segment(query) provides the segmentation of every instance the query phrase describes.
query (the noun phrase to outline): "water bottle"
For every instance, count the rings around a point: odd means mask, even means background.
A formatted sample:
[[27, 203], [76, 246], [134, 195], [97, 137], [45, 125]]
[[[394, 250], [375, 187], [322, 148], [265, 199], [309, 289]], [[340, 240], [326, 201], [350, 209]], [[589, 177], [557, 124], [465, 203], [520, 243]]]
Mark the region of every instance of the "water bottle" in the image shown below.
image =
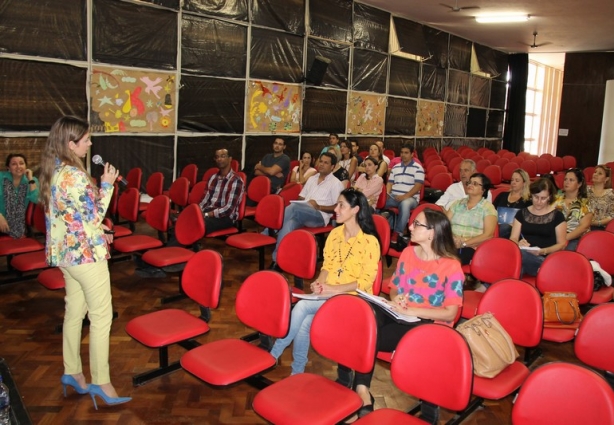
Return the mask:
[[0, 425], [10, 425], [11, 420], [10, 419], [10, 408], [9, 391], [8, 387], [4, 384], [2, 380], [2, 376], [0, 374]]

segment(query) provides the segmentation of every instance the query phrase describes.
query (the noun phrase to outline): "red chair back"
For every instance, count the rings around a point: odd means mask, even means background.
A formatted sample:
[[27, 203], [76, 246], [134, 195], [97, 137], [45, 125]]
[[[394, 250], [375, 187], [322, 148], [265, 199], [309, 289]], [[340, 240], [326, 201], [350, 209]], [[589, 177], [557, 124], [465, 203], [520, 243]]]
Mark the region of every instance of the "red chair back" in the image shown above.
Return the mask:
[[501, 174], [501, 180], [505, 182], [510, 182], [513, 174], [516, 169], [520, 168], [518, 164], [515, 162], [510, 162], [506, 164], [502, 167]]
[[498, 158], [493, 164], [498, 166], [502, 169], [504, 165], [508, 164], [510, 162], [508, 158]]
[[208, 186], [208, 181], [198, 181], [192, 188], [189, 194], [188, 199], [188, 204], [199, 204], [204, 198], [206, 190]]
[[549, 424], [566, 425], [589, 424], [614, 424], [614, 392], [604, 379], [593, 371], [581, 366], [560, 362], [546, 364], [533, 371], [522, 385], [512, 409], [512, 424], [517, 425], [534, 425]]
[[596, 167], [592, 166], [584, 168], [583, 172], [585, 177], [586, 183], [587, 184], [592, 184], [592, 178]]
[[187, 178], [190, 184], [190, 188], [196, 184], [198, 171], [198, 166], [195, 164], [187, 164], [182, 170], [180, 177], [183, 177]]
[[594, 368], [610, 372], [614, 372], [614, 338], [606, 336], [611, 334], [614, 324], [614, 303], [606, 303], [593, 308], [585, 315], [581, 323], [574, 342], [574, 350], [577, 357], [583, 362]]
[[187, 263], [183, 271], [181, 281], [183, 292], [201, 306], [214, 309], [218, 307], [221, 293], [223, 270], [223, 261], [221, 255], [217, 252], [210, 250], [205, 250], [195, 253]]
[[283, 238], [279, 244], [277, 255], [277, 265], [285, 272], [303, 279], [311, 279], [315, 276], [317, 259], [317, 242], [313, 234], [303, 229], [298, 229], [290, 232]]
[[189, 246], [195, 243], [205, 236], [205, 224], [202, 212], [197, 204], [191, 204], [184, 209], [180, 214], [175, 225], [175, 235], [179, 243], [185, 246]]
[[390, 368], [392, 380], [399, 389], [421, 400], [455, 411], [463, 410], [469, 404], [473, 383], [473, 364], [470, 350], [463, 336], [455, 330], [447, 326], [434, 324], [427, 324], [417, 327], [406, 333], [399, 343], [393, 356]]
[[483, 173], [490, 179], [492, 184], [496, 186], [501, 184], [502, 180], [502, 173], [501, 168], [497, 165], [489, 165], [484, 169]]
[[169, 196], [172, 203], [179, 207], [183, 207], [187, 205], [189, 196], [190, 181], [185, 177], [179, 177], [172, 183], [169, 189]]
[[516, 279], [503, 279], [491, 285], [483, 295], [478, 305], [477, 314], [491, 312], [510, 335], [515, 344], [525, 347], [535, 347], [541, 342], [543, 328], [543, 306], [540, 294], [534, 287], [527, 283]]
[[524, 160], [521, 164], [520, 168], [521, 168], [526, 171], [530, 178], [535, 178], [537, 175], [537, 167], [536, 163], [532, 160]]
[[384, 208], [386, 203], [387, 197], [387, 189], [385, 183], [382, 187], [382, 188], [375, 207], [378, 211]]
[[377, 273], [372, 286], [372, 291], [374, 295], [380, 295], [381, 289], [382, 289], [383, 275], [383, 263], [381, 259], [378, 262], [378, 266]]
[[149, 196], [153, 198], [163, 193], [164, 175], [160, 172], [154, 172], [148, 179], [146, 185], [146, 192]]
[[485, 172], [483, 171], [492, 163], [488, 160], [484, 159], [479, 159], [481, 160], [476, 161], [476, 171], [481, 173]]
[[[112, 195], [107, 211], [107, 215], [112, 217], [116, 215], [118, 211], [118, 204], [120, 193], [119, 188], [117, 183], [115, 182], [113, 185], [114, 189]], [[27, 216], [26, 214], [26, 218], [27, 220]]]
[[551, 169], [550, 166], [550, 162], [548, 159], [540, 157], [536, 160], [537, 174], [541, 175], [545, 175], [550, 173]]
[[379, 237], [380, 243], [381, 252], [382, 256], [386, 255], [389, 248], [391, 235], [391, 231], [389, 223], [387, 219], [380, 215], [374, 214], [373, 217], [374, 223]]
[[230, 164], [231, 165], [231, 169], [235, 172], [239, 172], [240, 166], [240, 165], [238, 161], [239, 160], [233, 159]]
[[313, 319], [310, 333], [311, 343], [314, 349], [321, 355], [353, 370], [363, 373], [369, 372], [373, 369], [376, 351], [377, 326], [372, 308], [368, 303], [359, 297], [352, 295], [342, 294], [330, 298], [318, 311]]
[[438, 174], [443, 173], [448, 173], [448, 168], [444, 165], [436, 165], [434, 166], [429, 168], [427, 172], [426, 178], [430, 181]]
[[270, 179], [266, 176], [255, 176], [251, 181], [247, 188], [247, 195], [249, 199], [257, 203], [266, 196], [271, 193], [271, 183]]
[[126, 176], [127, 184], [127, 188], [135, 188], [140, 191], [140, 189], [142, 181], [142, 169], [138, 167], [137, 167], [130, 169], [130, 170]]
[[575, 168], [577, 163], [576, 159], [575, 157], [570, 155], [565, 155], [567, 156], [563, 156], [563, 165], [564, 169]]
[[153, 228], [160, 232], [166, 232], [169, 226], [170, 200], [166, 195], [158, 195], [150, 202], [146, 218], [146, 222]]
[[33, 225], [36, 230], [41, 233], [46, 234], [46, 226], [45, 213], [43, 207], [39, 204], [35, 204], [33, 215]]
[[281, 196], [274, 194], [268, 194], [260, 200], [257, 206], [255, 216], [255, 221], [261, 226], [266, 228], [278, 230], [282, 228], [284, 215], [284, 204], [283, 199]]
[[519, 279], [521, 271], [521, 253], [517, 244], [508, 239], [498, 238], [492, 238], [480, 244], [477, 248], [470, 265], [472, 275], [477, 279], [483, 282], [490, 283], [509, 278]]
[[512, 159], [516, 157], [515, 153], [511, 152], [507, 152], [503, 154], [502, 153], [502, 158], [505, 158], [511, 161]]
[[606, 227], [606, 231], [611, 232], [609, 233], [614, 233], [614, 220], [611, 220]]
[[293, 170], [295, 166], [299, 166], [300, 165], [300, 161], [298, 160], [291, 160], [290, 163], [289, 170], [286, 181], [286, 184], [290, 183], [292, 176], [293, 172], [291, 171]]
[[430, 203], [422, 203], [424, 204], [419, 204], [415, 209], [411, 211], [410, 217], [407, 225], [408, 225], [414, 221], [420, 212], [427, 208], [432, 209], [438, 211], [443, 211], [442, 207], [438, 205]]
[[552, 172], [556, 173], [560, 172], [565, 168], [563, 159], [560, 157], [553, 157], [549, 159], [550, 164], [550, 168]]
[[593, 293], [593, 270], [587, 258], [577, 252], [569, 251], [558, 251], [547, 256], [539, 270], [536, 279], [536, 285], [538, 289], [542, 294], [546, 292], [572, 292], [576, 293], [579, 304], [585, 304], [589, 302]]
[[462, 157], [458, 156], [455, 156], [451, 158], [447, 165], [449, 170], [453, 170], [455, 166], [459, 164], [463, 161]]
[[279, 195], [283, 198], [285, 208], [289, 205], [291, 200], [298, 200], [300, 193], [302, 189], [302, 185], [297, 183], [289, 183], [288, 185], [284, 186], [284, 188], [280, 191]]
[[435, 175], [431, 181], [431, 188], [440, 190], [445, 191], [449, 186], [453, 184], [453, 178], [451, 173], [442, 173]]
[[213, 167], [206, 170], [203, 175], [202, 181], [208, 182], [213, 175], [219, 172], [219, 168], [215, 167]]
[[140, 198], [140, 194], [137, 188], [131, 187], [133, 188], [127, 188], [120, 196], [118, 202], [118, 212], [119, 216], [129, 221], [130, 222], [134, 222], [138, 221], [139, 206]]
[[383, 153], [385, 156], [392, 160], [395, 156], [395, 154], [394, 150], [389, 149], [385, 149]]
[[264, 334], [277, 338], [286, 337], [290, 320], [291, 296], [287, 280], [280, 274], [274, 271], [262, 270], [251, 275], [243, 282], [236, 295], [235, 308], [237, 316], [243, 324]]
[[611, 254], [614, 252], [614, 234], [606, 231], [601, 231], [600, 230], [587, 232], [580, 240], [576, 252], [583, 254], [587, 259], [596, 261], [609, 275], [614, 275], [614, 255]]

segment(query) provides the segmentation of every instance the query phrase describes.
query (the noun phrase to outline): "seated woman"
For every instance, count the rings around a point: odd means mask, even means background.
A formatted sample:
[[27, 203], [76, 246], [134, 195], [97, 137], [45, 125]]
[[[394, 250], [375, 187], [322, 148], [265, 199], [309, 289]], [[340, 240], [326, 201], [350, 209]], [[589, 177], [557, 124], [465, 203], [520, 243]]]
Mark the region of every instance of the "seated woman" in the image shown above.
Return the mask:
[[[387, 163], [383, 160], [384, 156], [381, 149], [378, 145], [374, 144], [369, 147], [369, 156], [373, 158], [377, 161], [376, 173], [384, 180], [384, 184], [387, 182], [388, 172], [389, 169]], [[365, 173], [366, 171], [365, 166], [364, 168], [364, 161], [357, 169], [358, 172]]]
[[590, 230], [590, 225], [592, 221], [593, 212], [589, 205], [587, 194], [587, 189], [584, 175], [581, 169], [576, 168], [566, 171], [562, 190], [555, 199], [555, 207], [563, 213], [567, 222], [567, 245], [566, 250], [575, 251], [581, 236]]
[[[399, 313], [420, 318], [420, 322], [400, 323], [391, 318], [378, 307], [374, 306], [378, 326], [377, 337], [377, 351], [393, 352], [402, 338], [410, 329], [425, 323], [439, 323], [451, 326], [462, 304], [464, 275], [456, 251], [450, 223], [444, 213], [426, 208], [409, 226], [412, 244], [403, 250], [391, 279], [389, 304]], [[355, 373], [355, 389], [364, 402], [358, 413], [359, 418], [373, 411], [373, 398], [369, 391], [373, 372], [365, 374]], [[340, 365], [339, 370], [340, 381], [349, 370]]]
[[588, 192], [589, 208], [593, 211], [593, 215], [591, 225], [591, 230], [604, 230], [607, 225], [614, 217], [614, 193], [612, 189], [611, 176], [611, 172], [610, 168], [604, 165], [597, 165], [595, 169], [592, 180], [593, 185], [588, 187]]
[[497, 224], [497, 212], [492, 203], [487, 200], [488, 193], [491, 187], [491, 183], [488, 177], [481, 173], [475, 173], [471, 175], [470, 180], [467, 185], [467, 197], [456, 201], [451, 205], [447, 211], [447, 215], [452, 224], [452, 230], [456, 247], [459, 249], [459, 257], [463, 265], [470, 263], [476, 248], [483, 242], [494, 237], [495, 231]]
[[27, 168], [27, 160], [23, 154], [8, 154], [6, 161], [7, 171], [0, 172], [0, 233], [9, 235], [13, 238], [20, 238], [24, 236], [26, 229], [26, 213], [27, 207], [30, 202], [37, 203], [39, 194], [39, 184], [37, 179], [33, 175], [32, 171]]
[[493, 204], [497, 210], [499, 219], [498, 221], [499, 233], [499, 237], [504, 238], [509, 238], [511, 233], [512, 224], [517, 211], [530, 205], [531, 203], [531, 197], [529, 191], [529, 186], [531, 183], [528, 173], [520, 168], [513, 172], [510, 182], [510, 191], [500, 193], [495, 199]]
[[[564, 249], [566, 245], [567, 224], [563, 215], [553, 204], [556, 193], [553, 183], [548, 178], [541, 178], [530, 185], [530, 191], [532, 198], [532, 205], [524, 208], [517, 212], [513, 223], [510, 240], [518, 244], [521, 249], [522, 259], [522, 275], [536, 276], [537, 272], [547, 255]], [[535, 249], [526, 249], [530, 247]]]
[[344, 168], [348, 171], [349, 178], [352, 183], [355, 179], [355, 174], [358, 162], [357, 158], [352, 155], [351, 145], [349, 141], [344, 140], [339, 143], [341, 154], [341, 158], [338, 163]]
[[[352, 292], [358, 289], [371, 293], [374, 280], [376, 276], [380, 257], [380, 245], [371, 213], [366, 197], [360, 192], [350, 188], [341, 192], [335, 210], [337, 222], [341, 224], [330, 232], [324, 248], [324, 262], [321, 270], [315, 281], [311, 283], [311, 289], [314, 294], [331, 295]], [[278, 339], [271, 350], [271, 354], [278, 359], [289, 344], [294, 340], [293, 353], [292, 374], [303, 373], [306, 365], [310, 341], [310, 327], [315, 314], [325, 301], [321, 300], [300, 300], [293, 309], [289, 333], [285, 338]]]
[[312, 167], [312, 155], [308, 152], [301, 152], [301, 159], [299, 165], [295, 166], [291, 171], [291, 176], [290, 183], [297, 183], [303, 185], [309, 178], [317, 173], [316, 169]]
[[362, 192], [367, 198], [369, 205], [373, 208], [375, 208], [377, 201], [384, 186], [383, 179], [376, 173], [377, 167], [377, 160], [370, 156], [364, 159], [363, 164], [366, 172], [360, 175], [354, 184], [354, 188]]

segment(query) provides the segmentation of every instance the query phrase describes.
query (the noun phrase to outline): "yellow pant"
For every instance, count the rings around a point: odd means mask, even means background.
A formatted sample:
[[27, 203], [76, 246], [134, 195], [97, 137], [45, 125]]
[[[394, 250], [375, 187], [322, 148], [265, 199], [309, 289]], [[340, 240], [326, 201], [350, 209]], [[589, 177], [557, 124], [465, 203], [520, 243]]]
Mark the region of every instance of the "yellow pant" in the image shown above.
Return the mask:
[[82, 326], [82, 321], [87, 312], [90, 322], [90, 368], [93, 384], [102, 385], [110, 382], [109, 365], [109, 349], [110, 329], [113, 315], [111, 298], [110, 276], [107, 261], [102, 261], [61, 268], [65, 281], [65, 314], [63, 328], [63, 357], [65, 374], [77, 374], [82, 372], [80, 349]]

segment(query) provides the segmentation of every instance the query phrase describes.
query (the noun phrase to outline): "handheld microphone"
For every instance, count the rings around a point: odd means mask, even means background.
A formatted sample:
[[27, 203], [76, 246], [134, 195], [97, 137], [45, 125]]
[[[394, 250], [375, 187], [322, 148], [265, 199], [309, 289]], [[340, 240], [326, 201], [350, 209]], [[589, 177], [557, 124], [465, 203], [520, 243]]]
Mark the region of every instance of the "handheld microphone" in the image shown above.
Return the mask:
[[[95, 164], [100, 165], [104, 167], [105, 163], [100, 155], [94, 155], [92, 158], [92, 162]], [[127, 186], [127, 181], [120, 175], [119, 174], [116, 180], [116, 181], [120, 183], [124, 186]]]

